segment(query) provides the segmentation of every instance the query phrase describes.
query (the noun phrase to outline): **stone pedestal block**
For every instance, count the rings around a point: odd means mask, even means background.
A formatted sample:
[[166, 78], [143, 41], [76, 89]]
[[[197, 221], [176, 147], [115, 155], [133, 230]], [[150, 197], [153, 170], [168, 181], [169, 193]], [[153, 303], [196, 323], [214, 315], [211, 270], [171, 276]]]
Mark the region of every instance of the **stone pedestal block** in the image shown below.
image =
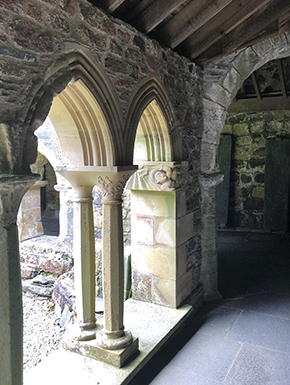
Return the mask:
[[187, 166], [186, 162], [179, 164], [171, 162], [164, 162], [145, 166], [137, 172], [127, 186], [131, 188], [132, 248], [132, 273], [133, 281], [132, 288], [133, 298], [139, 300], [176, 308], [190, 295], [193, 289], [192, 274], [192, 269], [187, 267], [187, 244], [193, 236], [193, 213], [187, 213], [184, 186], [186, 182], [183, 178], [184, 172]]

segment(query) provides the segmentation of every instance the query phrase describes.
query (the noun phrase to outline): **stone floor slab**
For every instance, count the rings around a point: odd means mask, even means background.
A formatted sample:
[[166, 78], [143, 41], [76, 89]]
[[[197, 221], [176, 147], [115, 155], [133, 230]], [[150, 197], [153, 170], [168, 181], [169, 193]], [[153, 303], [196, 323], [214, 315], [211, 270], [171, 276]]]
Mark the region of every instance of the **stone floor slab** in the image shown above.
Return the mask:
[[238, 319], [228, 337], [231, 340], [255, 345], [266, 348], [272, 349], [290, 354], [290, 347], [289, 343], [290, 337], [290, 323], [288, 319], [283, 319], [254, 312], [244, 311]]
[[228, 372], [238, 353], [241, 347], [240, 343], [221, 338], [206, 335], [198, 332], [194, 335], [178, 354], [171, 361], [167, 366], [169, 368], [175, 368], [182, 371], [190, 373], [194, 376], [201, 376], [217, 382], [222, 382]]
[[225, 384], [240, 385], [258, 384], [269, 385], [285, 385], [290, 384], [290, 355], [268, 349], [261, 348], [256, 346], [245, 344], [242, 348], [234, 364], [224, 382]]
[[[130, 299], [125, 302], [124, 311], [124, 320], [125, 328], [131, 331], [133, 335], [139, 337], [139, 348], [140, 352], [137, 357], [122, 368], [117, 368], [111, 365], [104, 363], [61, 349], [54, 354], [52, 354], [45, 360], [37, 366], [29, 371], [24, 378], [24, 385], [38, 385], [41, 380], [41, 385], [62, 385], [64, 384], [77, 385], [83, 384], [88, 385], [111, 385], [128, 384], [134, 376], [149, 360], [186, 320], [192, 312], [191, 306], [185, 305], [179, 309], [169, 308]], [[47, 377], [42, 374], [47, 372]]]
[[207, 312], [201, 312], [200, 316], [198, 315], [196, 316], [201, 318], [201, 325], [199, 329], [199, 332], [210, 335], [223, 338], [227, 336], [230, 332], [234, 324], [237, 320], [240, 314], [241, 314], [241, 310], [224, 307], [219, 307]]

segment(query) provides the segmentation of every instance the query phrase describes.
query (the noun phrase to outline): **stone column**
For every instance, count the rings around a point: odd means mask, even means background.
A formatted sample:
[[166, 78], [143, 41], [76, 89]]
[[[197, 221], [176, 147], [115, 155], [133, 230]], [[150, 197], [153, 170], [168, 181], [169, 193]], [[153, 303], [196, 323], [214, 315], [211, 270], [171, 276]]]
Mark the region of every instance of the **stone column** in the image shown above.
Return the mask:
[[123, 236], [122, 207], [122, 200], [121, 198], [125, 184], [131, 175], [135, 170], [131, 170], [112, 172], [103, 176], [99, 176], [97, 184], [100, 188], [102, 192], [103, 198], [102, 202], [103, 206], [103, 281], [104, 303], [105, 326], [103, 331], [98, 335], [98, 342], [99, 346], [105, 349], [114, 350], [125, 348], [133, 342], [133, 338], [130, 331], [125, 331], [123, 323], [124, 279], [124, 259]]
[[17, 221], [17, 214], [22, 197], [26, 192], [35, 182], [39, 177], [39, 175], [19, 175], [5, 176], [1, 175], [0, 180], [0, 281], [0, 324], [1, 332], [0, 339], [1, 343], [0, 356], [0, 384], [6, 385], [21, 385], [23, 377], [22, 373], [23, 367], [23, 352], [22, 348], [23, 340], [23, 323], [22, 296], [20, 266]]
[[217, 243], [217, 234], [216, 211], [216, 186], [223, 181], [223, 175], [219, 173], [214, 174], [204, 174], [200, 176], [199, 180], [201, 188], [202, 200], [201, 206], [202, 216], [202, 226], [201, 237], [202, 255], [201, 276], [200, 280], [203, 285], [204, 295], [204, 300], [212, 300], [222, 298], [218, 290], [218, 266]]
[[74, 270], [76, 298], [77, 324], [80, 334], [76, 334], [75, 338], [79, 340], [89, 340], [95, 338], [96, 329], [95, 308], [95, 250], [94, 233], [93, 218], [92, 197], [84, 197], [79, 195], [73, 199], [74, 203], [74, 244], [73, 248], [74, 260]]
[[59, 241], [73, 241], [73, 202], [72, 202], [74, 191], [67, 181], [56, 172], [58, 184], [54, 186], [54, 189], [59, 192], [60, 209], [59, 216]]
[[[76, 293], [79, 303], [77, 312], [81, 314], [82, 319], [89, 325], [91, 321], [90, 315], [94, 313], [94, 304], [92, 298], [95, 288], [95, 275], [93, 250], [94, 244], [91, 240], [92, 234], [89, 230], [93, 228], [92, 211], [88, 207], [92, 200], [92, 186], [97, 185], [101, 188], [103, 196], [103, 267], [104, 307], [105, 325], [103, 331], [97, 331], [97, 340], [88, 341], [73, 335], [73, 340], [65, 337], [64, 347], [75, 352], [121, 367], [128, 358], [138, 350], [138, 339], [133, 337], [130, 332], [124, 330], [123, 321], [124, 266], [123, 253], [122, 206], [121, 197], [125, 184], [137, 167], [133, 166], [91, 167], [76, 167], [72, 169], [58, 169], [57, 171], [67, 179], [79, 196], [74, 211], [74, 217], [80, 220], [74, 219], [74, 226], [79, 227], [78, 223], [87, 223], [86, 227], [82, 225], [81, 230], [74, 234], [75, 259], [81, 257], [77, 255], [90, 255], [90, 257], [81, 258], [81, 262], [75, 261], [75, 278], [77, 289]], [[75, 240], [78, 232], [80, 239]], [[87, 276], [91, 277], [86, 281]], [[98, 325], [98, 330], [102, 326]], [[77, 284], [78, 276], [80, 277]]]
[[77, 320], [70, 332], [72, 339], [80, 341], [88, 341], [96, 338], [95, 300], [95, 248], [92, 199], [92, 191], [94, 183], [88, 179], [86, 173], [79, 170], [68, 171], [64, 169], [57, 171], [66, 178], [73, 187], [75, 195], [72, 199], [74, 203], [74, 214], [73, 218], [74, 240], [73, 244], [74, 266], [74, 274], [76, 298], [76, 306]]

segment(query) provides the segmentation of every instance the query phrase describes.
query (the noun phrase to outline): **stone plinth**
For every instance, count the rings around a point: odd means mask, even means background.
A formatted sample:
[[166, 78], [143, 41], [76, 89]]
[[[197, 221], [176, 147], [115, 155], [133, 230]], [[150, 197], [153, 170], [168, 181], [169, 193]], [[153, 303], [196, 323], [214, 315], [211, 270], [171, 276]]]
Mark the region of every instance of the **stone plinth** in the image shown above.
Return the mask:
[[19, 242], [29, 239], [42, 235], [44, 231], [41, 220], [41, 209], [40, 188], [46, 186], [47, 182], [45, 181], [37, 181], [26, 193], [22, 199], [18, 214], [17, 221], [19, 236]]
[[77, 341], [68, 334], [64, 336], [63, 343], [63, 347], [66, 349], [83, 355], [115, 366], [120, 368], [123, 367], [128, 359], [137, 354], [138, 350], [139, 342], [138, 338], [134, 337], [133, 336], [133, 340], [128, 347], [122, 349], [114, 350], [105, 349], [99, 346], [97, 339], [90, 341]]
[[192, 293], [192, 266], [187, 267], [187, 250], [186, 245], [193, 235], [193, 213], [186, 213], [186, 199], [184, 187], [185, 180], [182, 181], [183, 169], [187, 166], [186, 162], [179, 164], [167, 162], [145, 166], [134, 175], [134, 179], [129, 182], [128, 187], [132, 189], [131, 197], [132, 239], [132, 275], [133, 281], [132, 288], [133, 298], [139, 300], [172, 307], [177, 307]]

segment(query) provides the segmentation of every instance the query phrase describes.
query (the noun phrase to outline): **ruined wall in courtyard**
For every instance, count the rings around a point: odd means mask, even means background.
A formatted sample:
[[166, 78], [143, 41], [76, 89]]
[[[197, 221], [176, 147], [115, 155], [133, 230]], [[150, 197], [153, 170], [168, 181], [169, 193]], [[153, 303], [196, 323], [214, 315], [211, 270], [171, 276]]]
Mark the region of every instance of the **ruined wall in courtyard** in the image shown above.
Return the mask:
[[290, 138], [290, 111], [268, 111], [266, 112], [228, 114], [222, 134], [232, 135], [232, 154], [230, 196], [228, 226], [233, 227], [249, 229], [263, 229], [264, 201], [265, 161], [265, 154], [266, 140], [276, 138]]

